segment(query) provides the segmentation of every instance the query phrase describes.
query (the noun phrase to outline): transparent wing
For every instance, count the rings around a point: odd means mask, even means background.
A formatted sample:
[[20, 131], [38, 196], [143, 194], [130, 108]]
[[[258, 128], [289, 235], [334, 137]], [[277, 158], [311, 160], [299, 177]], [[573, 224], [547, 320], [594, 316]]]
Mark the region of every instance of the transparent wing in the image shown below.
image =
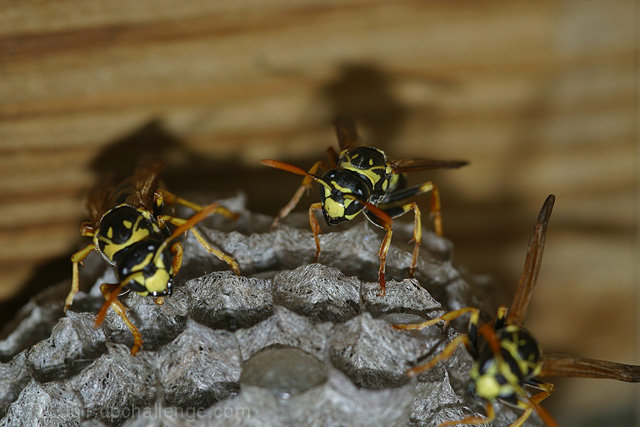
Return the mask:
[[97, 228], [102, 217], [105, 212], [112, 207], [109, 199], [109, 196], [113, 189], [113, 180], [111, 176], [98, 183], [93, 189], [92, 187], [87, 196], [87, 207], [93, 228]]
[[404, 159], [402, 160], [394, 160], [390, 161], [393, 172], [398, 173], [437, 169], [448, 168], [458, 168], [467, 165], [468, 161], [458, 160], [446, 160], [424, 159]]
[[640, 382], [640, 366], [632, 365], [593, 359], [580, 358], [576, 358], [569, 356], [564, 356], [544, 355], [542, 361], [542, 370], [540, 376], [579, 377], [592, 378], [613, 379], [628, 382]]
[[543, 252], [547, 227], [555, 200], [555, 196], [551, 194], [546, 199], [539, 213], [538, 218], [533, 233], [530, 238], [527, 254], [524, 267], [514, 299], [508, 313], [507, 322], [509, 324], [521, 325], [527, 311], [539, 273]]
[[333, 123], [335, 128], [340, 150], [341, 151], [345, 149], [353, 148], [359, 145], [361, 145], [359, 136], [357, 132], [355, 124], [353, 120], [342, 117], [338, 117]]
[[156, 162], [147, 166], [139, 166], [131, 180], [132, 189], [129, 202], [133, 206], [151, 210], [153, 205], [155, 192], [160, 185], [160, 174], [164, 168], [164, 163], [160, 162]]

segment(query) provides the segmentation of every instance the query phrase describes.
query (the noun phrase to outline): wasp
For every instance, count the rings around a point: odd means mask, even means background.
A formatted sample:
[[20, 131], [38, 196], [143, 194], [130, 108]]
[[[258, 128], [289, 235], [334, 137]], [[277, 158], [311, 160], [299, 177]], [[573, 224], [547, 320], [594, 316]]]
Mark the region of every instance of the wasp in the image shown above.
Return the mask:
[[[80, 225], [81, 236], [92, 238], [92, 242], [71, 256], [72, 268], [72, 285], [65, 302], [65, 311], [69, 309], [79, 288], [79, 265], [93, 251], [99, 252], [107, 263], [114, 267], [118, 283], [105, 283], [99, 286], [105, 301], [95, 320], [95, 328], [101, 325], [110, 306], [120, 316], [133, 335], [134, 343], [131, 353], [135, 355], [142, 345], [141, 334], [126, 314], [125, 306], [117, 298], [122, 291], [132, 291], [142, 296], [152, 296], [158, 305], [163, 304], [165, 296], [171, 295], [173, 278], [181, 268], [183, 252], [182, 244], [173, 240], [189, 230], [205, 249], [230, 266], [235, 273], [239, 274], [238, 264], [233, 258], [214, 248], [192, 227], [212, 213], [218, 213], [230, 218], [238, 216], [215, 202], [204, 207], [181, 198], [161, 187], [159, 175], [164, 166], [160, 163], [145, 167], [139, 167], [135, 174], [116, 186], [103, 185], [88, 194], [87, 205], [91, 220]], [[197, 212], [186, 220], [163, 213], [167, 205], [181, 205]]]
[[[408, 376], [414, 376], [430, 369], [437, 363], [450, 357], [459, 345], [464, 345], [475, 361], [470, 372], [471, 385], [476, 395], [485, 400], [487, 417], [470, 416], [461, 420], [444, 422], [440, 427], [464, 424], [473, 425], [488, 424], [496, 417], [491, 402], [496, 400], [523, 409], [523, 414], [510, 426], [521, 426], [535, 410], [548, 426], [558, 426], [550, 414], [539, 404], [554, 391], [554, 384], [542, 381], [539, 377], [579, 377], [612, 379], [630, 382], [640, 382], [640, 366], [629, 365], [601, 360], [544, 355], [534, 336], [521, 325], [530, 303], [541, 265], [547, 227], [555, 199], [554, 195], [549, 195], [541, 209], [530, 240], [524, 267], [516, 293], [510, 307], [501, 306], [498, 310], [495, 322], [479, 326], [479, 309], [472, 307], [459, 309], [422, 323], [415, 324], [393, 325], [396, 329], [422, 329], [442, 321], [447, 323], [466, 313], [470, 313], [469, 331], [467, 335], [458, 335], [437, 355], [424, 365], [416, 366], [408, 371]], [[530, 390], [538, 390], [532, 396]]]
[[[409, 276], [413, 278], [422, 237], [421, 212], [416, 202], [405, 202], [409, 197], [431, 192], [430, 211], [433, 217], [435, 231], [438, 236], [442, 236], [441, 202], [437, 185], [431, 181], [411, 187], [407, 187], [406, 172], [443, 168], [457, 168], [467, 164], [467, 161], [449, 161], [422, 159], [390, 160], [382, 150], [375, 147], [360, 145], [358, 135], [354, 123], [346, 119], [339, 119], [334, 122], [340, 151], [339, 155], [333, 148], [328, 148], [328, 163], [319, 160], [307, 171], [295, 166], [275, 160], [266, 159], [261, 161], [262, 164], [304, 176], [302, 183], [291, 199], [275, 218], [272, 227], [274, 227], [295, 208], [304, 192], [310, 189], [314, 180], [318, 185], [321, 202], [311, 204], [308, 211], [310, 224], [314, 236], [316, 249], [315, 259], [318, 260], [321, 251], [319, 236], [321, 231], [315, 212], [321, 210], [327, 224], [333, 225], [352, 220], [362, 212], [369, 221], [386, 231], [378, 253], [380, 261], [378, 275], [381, 295], [385, 294], [386, 285], [385, 274], [386, 256], [391, 242], [393, 218], [400, 216], [410, 211], [414, 212], [413, 250]], [[321, 176], [317, 174], [320, 168], [329, 169]]]

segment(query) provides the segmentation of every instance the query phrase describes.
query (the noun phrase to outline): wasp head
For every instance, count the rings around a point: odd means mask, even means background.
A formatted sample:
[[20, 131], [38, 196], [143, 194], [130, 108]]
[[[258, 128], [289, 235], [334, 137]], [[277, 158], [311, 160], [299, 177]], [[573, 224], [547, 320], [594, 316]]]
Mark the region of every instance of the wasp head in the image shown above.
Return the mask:
[[116, 264], [116, 272], [119, 280], [128, 288], [144, 296], [148, 295], [159, 296], [171, 295], [172, 291], [171, 287], [173, 274], [172, 261], [172, 256], [170, 251], [162, 240], [151, 239], [147, 239], [136, 243], [130, 247], [126, 253], [120, 258]]
[[357, 174], [349, 170], [341, 169], [333, 169], [324, 174], [322, 178], [316, 179], [319, 183], [319, 189], [322, 205], [322, 209], [326, 222], [331, 225], [352, 219], [363, 210], [365, 206], [357, 200], [368, 201], [370, 191], [363, 179]]

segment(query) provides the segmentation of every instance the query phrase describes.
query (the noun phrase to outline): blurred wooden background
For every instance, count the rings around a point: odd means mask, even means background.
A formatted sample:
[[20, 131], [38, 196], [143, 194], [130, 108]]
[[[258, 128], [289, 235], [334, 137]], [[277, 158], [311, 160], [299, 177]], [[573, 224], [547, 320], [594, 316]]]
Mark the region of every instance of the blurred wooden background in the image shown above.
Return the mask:
[[[0, 0], [0, 296], [4, 319], [43, 285], [70, 277], [69, 255], [80, 245], [78, 225], [85, 216], [84, 192], [108, 171], [129, 174], [139, 154], [150, 150], [171, 158], [165, 181], [176, 191], [211, 191], [220, 196], [246, 191], [251, 209], [272, 214], [287, 200], [299, 180], [258, 165], [259, 158], [272, 157], [309, 167], [335, 141], [330, 122], [338, 113], [355, 117], [367, 142], [382, 147], [393, 157], [466, 158], [473, 164], [461, 170], [415, 175], [414, 182], [434, 178], [441, 187], [446, 235], [455, 243], [457, 260], [474, 272], [490, 274], [506, 287], [516, 285], [526, 250], [527, 238], [544, 197], [553, 191], [557, 197], [539, 284], [527, 324], [547, 350], [638, 364], [638, 286], [637, 4], [631, 0], [391, 2], [364, 0], [290, 2], [186, 1], [79, 0], [10, 2]], [[559, 389], [546, 406], [566, 425], [602, 425], [607, 417], [620, 425], [635, 425], [638, 385], [578, 379], [558, 382]]]

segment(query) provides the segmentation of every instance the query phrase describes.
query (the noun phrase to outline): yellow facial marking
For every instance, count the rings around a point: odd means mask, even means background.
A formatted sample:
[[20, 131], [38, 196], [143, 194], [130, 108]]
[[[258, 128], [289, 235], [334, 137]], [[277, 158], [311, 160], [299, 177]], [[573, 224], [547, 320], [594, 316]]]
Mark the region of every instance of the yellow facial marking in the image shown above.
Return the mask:
[[[144, 276], [142, 272], [138, 272], [132, 274], [127, 277], [127, 281], [130, 282], [132, 281], [137, 283], [142, 286], [144, 286], [145, 280]], [[138, 294], [142, 296], [144, 296], [148, 295], [148, 291], [144, 291], [142, 292], [135, 292]]]
[[107, 237], [110, 239], [114, 238], [113, 237], [113, 231], [112, 227], [109, 227], [108, 231], [107, 232]]
[[[332, 187], [339, 191], [343, 193], [350, 193], [350, 189], [349, 188], [340, 186], [335, 180], [332, 180], [330, 183]], [[327, 196], [328, 198], [328, 195]]]
[[[96, 242], [101, 241], [105, 243], [103, 253], [108, 259], [113, 260], [113, 256], [118, 252], [123, 249], [135, 243], [148, 237], [150, 233], [145, 229], [137, 229], [127, 241], [121, 244], [115, 244], [107, 238], [100, 236], [96, 235]], [[111, 236], [113, 231], [111, 229], [107, 232], [107, 236], [109, 236], [111, 230]]]
[[132, 268], [133, 271], [140, 270], [141, 270], [147, 266], [152, 260], [152, 259], [155, 254], [153, 253], [148, 253], [143, 260]]
[[170, 277], [167, 271], [163, 269], [158, 269], [153, 276], [146, 278], [144, 285], [147, 290], [151, 293], [156, 292], [162, 292], [166, 290]]
[[123, 220], [122, 223], [127, 229], [130, 229], [132, 226], [133, 225], [132, 222], [125, 220]]
[[340, 218], [344, 216], [345, 208], [343, 204], [338, 203], [330, 198], [326, 198], [323, 207], [329, 217], [336, 218]]
[[483, 375], [476, 380], [476, 391], [478, 395], [482, 397], [490, 400], [496, 398], [500, 393], [500, 386], [496, 380], [493, 376]]

